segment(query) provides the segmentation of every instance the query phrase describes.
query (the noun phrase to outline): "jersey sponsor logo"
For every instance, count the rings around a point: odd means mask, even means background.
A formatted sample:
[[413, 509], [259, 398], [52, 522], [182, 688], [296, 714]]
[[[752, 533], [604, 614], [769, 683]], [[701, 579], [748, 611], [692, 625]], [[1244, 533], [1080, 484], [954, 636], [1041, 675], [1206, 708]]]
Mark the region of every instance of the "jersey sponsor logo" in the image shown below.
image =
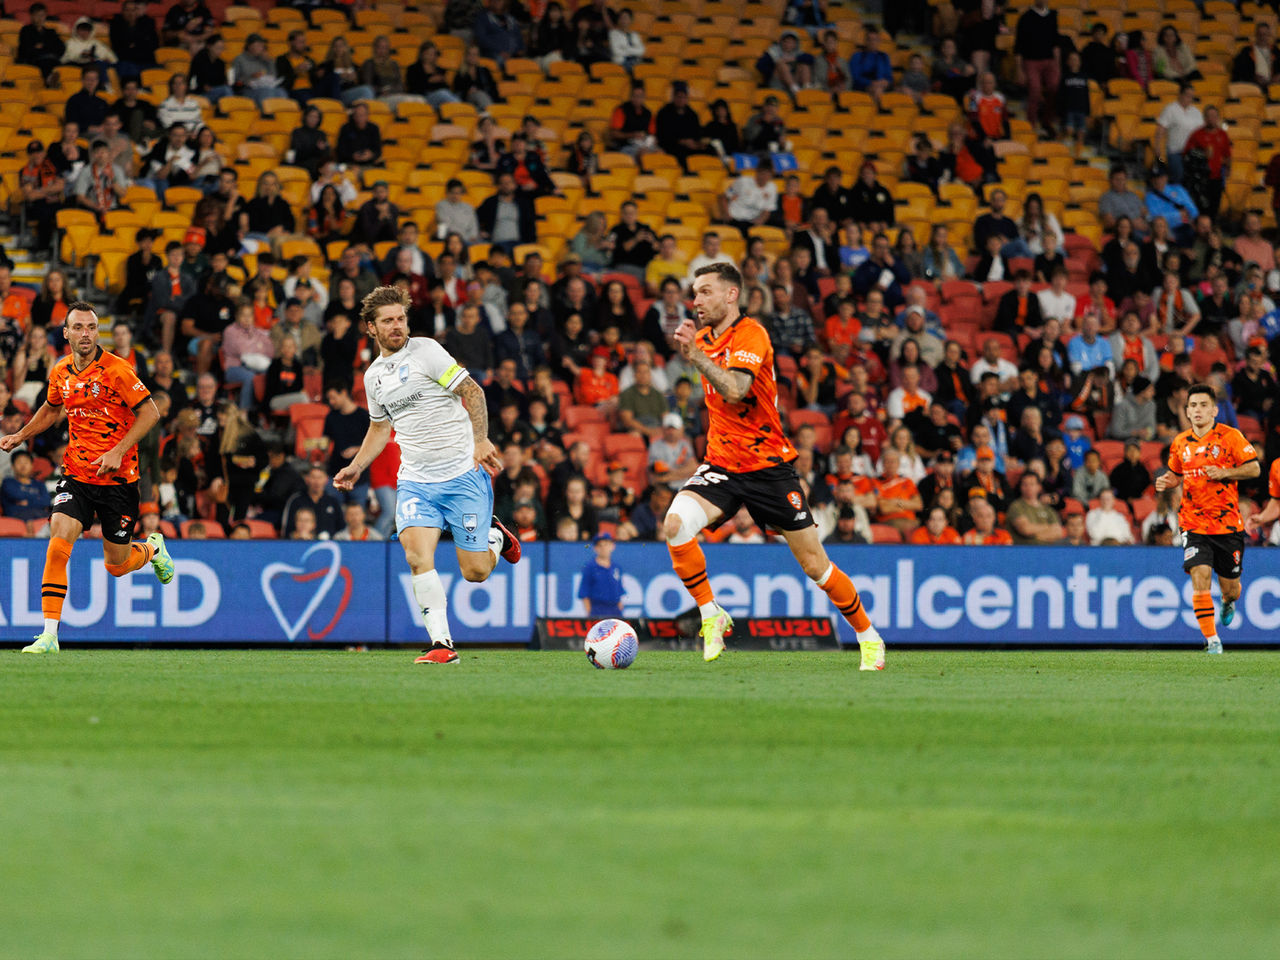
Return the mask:
[[52, 504], [54, 506], [69, 502], [73, 499], [73, 495], [69, 492], [58, 493], [53, 499]]
[[146, 392], [146, 388], [140, 381], [136, 381], [133, 385], [133, 390], [136, 392]]
[[413, 404], [426, 398], [426, 392], [419, 390], [408, 396], [394, 400], [387, 399], [382, 401], [382, 406], [388, 415], [394, 416], [411, 407]]
[[763, 358], [757, 354], [747, 351], [740, 350], [733, 353], [732, 358], [733, 360], [755, 365], [759, 365], [763, 363]]

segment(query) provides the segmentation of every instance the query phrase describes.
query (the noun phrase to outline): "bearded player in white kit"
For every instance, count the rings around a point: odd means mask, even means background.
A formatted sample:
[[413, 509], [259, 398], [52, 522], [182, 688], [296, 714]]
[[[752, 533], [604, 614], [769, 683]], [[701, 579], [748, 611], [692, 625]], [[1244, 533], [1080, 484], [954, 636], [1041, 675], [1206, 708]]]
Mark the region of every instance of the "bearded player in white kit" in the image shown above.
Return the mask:
[[433, 559], [443, 528], [451, 530], [462, 576], [471, 583], [487, 580], [500, 557], [513, 564], [521, 558], [520, 542], [492, 515], [493, 491], [490, 477], [502, 470], [502, 462], [488, 435], [487, 407], [483, 390], [440, 344], [430, 338], [410, 338], [408, 331], [408, 294], [397, 287], [378, 287], [362, 300], [361, 319], [380, 351], [363, 376], [371, 425], [353, 461], [333, 478], [339, 490], [351, 490], [365, 468], [384, 450], [394, 426], [402, 456], [397, 482], [396, 525], [411, 572], [414, 595], [422, 612], [432, 646], [415, 663], [457, 663], [448, 622], [445, 591]]

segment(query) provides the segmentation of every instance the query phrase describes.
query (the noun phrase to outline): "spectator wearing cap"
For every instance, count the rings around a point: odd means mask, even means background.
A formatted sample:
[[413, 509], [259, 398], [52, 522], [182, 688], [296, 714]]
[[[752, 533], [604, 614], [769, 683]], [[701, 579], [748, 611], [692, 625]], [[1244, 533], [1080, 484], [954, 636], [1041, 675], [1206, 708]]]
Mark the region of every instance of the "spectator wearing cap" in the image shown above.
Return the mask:
[[51, 247], [57, 212], [60, 208], [66, 184], [62, 177], [49, 159], [43, 144], [36, 139], [27, 144], [27, 163], [19, 173], [19, 182], [25, 207], [27, 222], [35, 227], [37, 250], [46, 250]]
[[1170, 183], [1169, 169], [1162, 163], [1157, 163], [1150, 171], [1145, 203], [1149, 220], [1164, 219], [1179, 246], [1188, 246], [1193, 238], [1191, 226], [1199, 212], [1194, 202], [1182, 185]]
[[967, 545], [1013, 545], [1013, 539], [1008, 531], [996, 526], [997, 518], [997, 511], [987, 498], [983, 496], [981, 490], [974, 488], [969, 491], [968, 510], [973, 526], [962, 536], [962, 544]]
[[684, 422], [678, 413], [670, 412], [662, 415], [660, 435], [651, 440], [648, 451], [648, 462], [650, 470], [656, 475], [661, 475], [663, 481], [674, 489], [681, 485], [696, 471], [698, 464], [692, 445], [684, 431]]
[[760, 73], [763, 87], [793, 94], [802, 88], [801, 65], [811, 69], [812, 65], [812, 56], [801, 51], [799, 36], [795, 30], [785, 29], [780, 35], [778, 41], [770, 45], [756, 62], [756, 69]]
[[1089, 438], [1084, 433], [1085, 423], [1082, 417], [1076, 414], [1070, 414], [1063, 421], [1064, 438], [1069, 466], [1074, 471], [1080, 470], [1084, 463], [1086, 455], [1092, 448], [1092, 444]]
[[189, 142], [189, 131], [184, 123], [174, 123], [169, 127], [165, 137], [157, 142], [143, 160], [142, 174], [137, 181], [138, 185], [147, 187], [162, 197], [169, 186], [185, 186], [190, 184], [195, 167], [196, 155]]
[[979, 490], [989, 503], [999, 512], [1004, 512], [1008, 502], [1008, 483], [1004, 474], [996, 469], [996, 452], [989, 444], [975, 448], [973, 469], [959, 484], [959, 497], [962, 501], [972, 496], [972, 491]]
[[283, 87], [277, 74], [275, 62], [268, 53], [266, 40], [261, 34], [251, 33], [246, 39], [244, 49], [232, 62], [231, 69], [235, 79], [233, 85], [236, 92], [252, 98], [260, 108], [266, 99], [276, 98], [288, 98], [288, 91]]
[[592, 539], [593, 557], [583, 568], [578, 594], [587, 616], [598, 619], [621, 617], [621, 604], [624, 594], [621, 571], [612, 561], [616, 545], [612, 534], [601, 531]]
[[782, 222], [777, 186], [773, 178], [773, 165], [768, 156], [762, 155], [757, 160], [754, 171], [746, 171], [730, 182], [720, 200], [721, 218], [735, 225], [746, 239], [752, 228], [767, 224], [778, 226]]
[[880, 32], [876, 26], [869, 24], [864, 26], [864, 38], [862, 48], [851, 56], [848, 67], [852, 90], [870, 93], [878, 105], [880, 96], [892, 86], [892, 68], [888, 55], [880, 49], [881, 37]]
[[708, 143], [697, 115], [689, 105], [689, 91], [686, 81], [678, 80], [673, 82], [670, 101], [658, 110], [655, 120], [655, 135], [660, 149], [678, 160], [684, 170], [688, 171], [687, 160], [690, 155], [708, 153]]
[[98, 68], [86, 65], [81, 72], [82, 88], [67, 99], [65, 110], [65, 120], [75, 123], [83, 133], [90, 137], [96, 136], [101, 132], [102, 124], [108, 112], [108, 103], [97, 93], [103, 82]]
[[834, 511], [834, 525], [830, 533], [823, 538], [823, 544], [869, 544], [870, 522], [863, 507], [848, 503], [844, 503], [836, 506], [825, 508], [820, 512], [830, 515]]

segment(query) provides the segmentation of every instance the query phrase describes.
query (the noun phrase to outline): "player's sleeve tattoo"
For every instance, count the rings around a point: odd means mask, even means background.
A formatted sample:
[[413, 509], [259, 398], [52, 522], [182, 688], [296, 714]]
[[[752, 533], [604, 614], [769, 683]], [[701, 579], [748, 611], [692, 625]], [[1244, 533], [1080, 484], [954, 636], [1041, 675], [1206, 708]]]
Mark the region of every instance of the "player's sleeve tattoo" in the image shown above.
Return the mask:
[[750, 373], [740, 370], [727, 369], [716, 365], [702, 349], [694, 349], [690, 358], [692, 363], [722, 397], [732, 403], [740, 402], [749, 392], [754, 378]]
[[472, 424], [474, 438], [478, 441], [488, 437], [488, 427], [487, 404], [483, 390], [471, 377], [467, 376], [462, 379], [455, 389], [456, 394], [462, 399]]

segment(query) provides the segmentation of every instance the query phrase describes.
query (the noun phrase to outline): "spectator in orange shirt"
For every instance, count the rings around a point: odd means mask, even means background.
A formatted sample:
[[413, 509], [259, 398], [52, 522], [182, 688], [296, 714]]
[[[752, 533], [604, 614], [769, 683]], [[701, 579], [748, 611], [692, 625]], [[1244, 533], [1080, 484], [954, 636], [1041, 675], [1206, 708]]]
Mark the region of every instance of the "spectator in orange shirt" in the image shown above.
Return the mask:
[[1012, 545], [1012, 538], [1008, 531], [996, 527], [996, 511], [978, 489], [971, 490], [971, 498], [969, 506], [969, 513], [974, 524], [973, 528], [964, 534], [961, 542], [966, 545]]
[[25, 332], [31, 321], [31, 304], [34, 298], [25, 296], [15, 291], [12, 286], [12, 267], [0, 263], [0, 314], [18, 330]]
[[961, 543], [961, 538], [957, 531], [949, 525], [946, 510], [940, 506], [935, 506], [929, 510], [925, 524], [914, 530], [908, 539], [908, 543], [915, 545], [957, 545]]
[[857, 342], [862, 330], [862, 324], [856, 313], [856, 302], [851, 298], [845, 298], [838, 302], [835, 315], [827, 317], [823, 333], [823, 339], [828, 350], [832, 350], [835, 344], [846, 344], [851, 350]]
[[879, 493], [877, 521], [894, 527], [904, 534], [908, 534], [920, 525], [916, 515], [923, 507], [922, 499], [913, 481], [899, 474], [901, 460], [899, 452], [892, 447], [885, 450], [883, 456], [883, 472], [879, 482]]
[[1009, 126], [1007, 105], [1004, 96], [996, 90], [996, 76], [989, 71], [979, 75], [976, 88], [970, 91], [965, 99], [966, 113], [975, 131], [979, 131], [985, 139], [989, 141], [1009, 139]]
[[579, 404], [597, 406], [615, 401], [619, 393], [619, 384], [616, 376], [607, 371], [608, 358], [604, 352], [593, 352], [590, 359], [590, 367], [580, 371], [574, 389], [575, 401]]

